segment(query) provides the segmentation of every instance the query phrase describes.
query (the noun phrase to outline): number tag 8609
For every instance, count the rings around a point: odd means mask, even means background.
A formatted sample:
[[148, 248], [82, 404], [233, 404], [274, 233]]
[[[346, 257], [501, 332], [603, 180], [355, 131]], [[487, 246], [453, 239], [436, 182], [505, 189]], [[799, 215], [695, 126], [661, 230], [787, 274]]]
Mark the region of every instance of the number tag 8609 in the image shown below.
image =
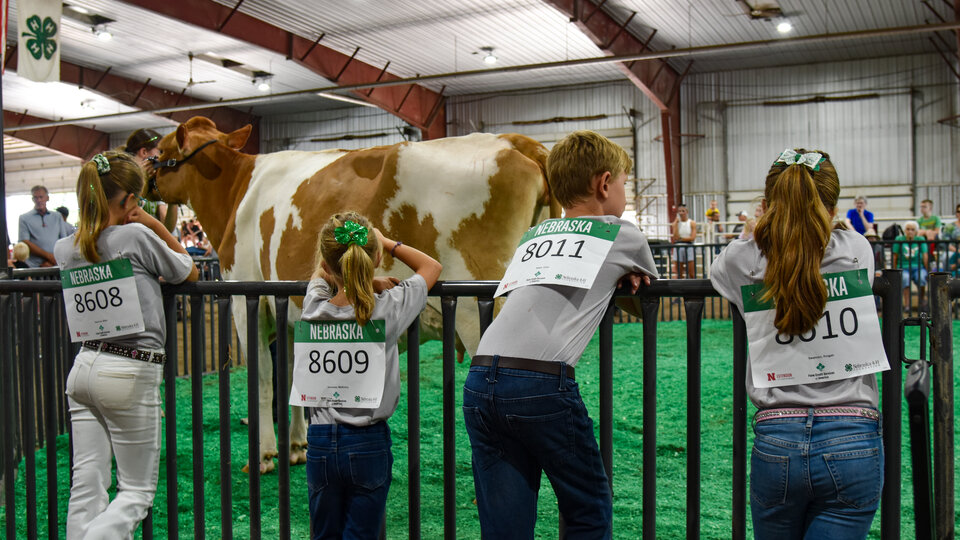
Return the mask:
[[301, 321], [296, 324], [294, 334], [294, 366], [293, 381], [289, 403], [293, 405], [344, 408], [377, 408], [381, 401], [384, 388], [386, 371], [385, 324], [384, 320], [374, 320], [361, 327], [354, 321]]

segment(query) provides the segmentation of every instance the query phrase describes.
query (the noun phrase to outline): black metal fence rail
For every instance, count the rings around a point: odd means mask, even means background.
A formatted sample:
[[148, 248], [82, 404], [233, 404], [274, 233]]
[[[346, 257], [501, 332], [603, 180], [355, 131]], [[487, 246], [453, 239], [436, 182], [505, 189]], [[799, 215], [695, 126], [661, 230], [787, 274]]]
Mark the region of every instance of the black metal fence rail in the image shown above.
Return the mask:
[[[19, 321], [0, 330], [0, 367], [2, 455], [6, 478], [12, 478], [17, 443], [7, 435], [20, 429], [23, 449], [42, 446], [64, 431], [66, 418], [55, 405], [61, 397], [75, 347], [66, 340], [61, 289], [56, 281], [1, 280], [0, 285], [0, 318]], [[703, 405], [700, 390], [700, 348], [704, 298], [717, 296], [708, 280], [660, 280], [640, 292], [643, 327], [643, 428], [642, 443], [643, 535], [655, 538], [657, 483], [656, 426], [657, 322], [662, 299], [682, 297], [686, 316], [688, 381], [687, 390], [687, 538], [700, 537], [700, 415]], [[280, 316], [277, 327], [284, 328], [288, 298], [305, 294], [306, 282], [199, 282], [163, 287], [168, 328], [176, 324], [176, 296], [187, 295], [195, 313], [205, 311], [204, 297], [212, 295], [219, 313], [229, 313], [232, 298], [242, 297], [247, 311], [248, 460], [252, 465], [259, 462], [258, 366], [257, 341], [257, 308], [261, 295], [274, 297]], [[441, 297], [444, 332], [442, 363], [444, 527], [444, 538], [456, 538], [454, 428], [461, 415], [456, 408], [454, 325], [458, 297], [478, 297], [482, 329], [492, 321], [495, 282], [439, 282], [429, 294]], [[741, 316], [733, 309], [733, 461], [731, 530], [735, 539], [746, 537], [747, 405], [745, 382], [747, 353], [745, 327]], [[882, 375], [886, 483], [882, 495], [881, 534], [885, 540], [900, 537], [901, 368], [897, 365]], [[408, 536], [420, 539], [420, 427], [418, 330], [416, 324], [408, 330], [409, 527]], [[600, 326], [600, 449], [611, 483], [613, 458], [612, 340], [613, 310], [612, 304]], [[234, 465], [229, 455], [230, 373], [225, 336], [230, 332], [230, 316], [217, 318], [218, 345], [217, 368], [219, 382], [220, 486], [231, 486]], [[165, 392], [167, 527], [169, 538], [179, 538], [176, 417], [177, 402], [173, 390]], [[883, 299], [883, 339], [889, 358], [897, 358], [900, 350], [901, 294], [898, 271], [887, 270], [875, 281], [874, 292]], [[36, 465], [32, 451], [25, 452], [26, 500], [15, 500], [11, 482], [6, 482], [6, 537], [16, 538], [16, 519], [26, 519], [28, 538], [37, 538]], [[193, 339], [190, 349], [191, 373], [192, 443], [194, 455], [203, 455], [200, 382], [203, 341]], [[289, 459], [283, 443], [278, 461], [279, 489], [268, 497], [278, 505], [280, 538], [290, 538]], [[262, 504], [259, 467], [249, 467], [250, 538], [261, 538], [260, 508]], [[47, 517], [51, 539], [57, 537], [57, 491], [68, 488], [47, 480]], [[222, 538], [232, 538], [233, 512], [230, 489], [220, 490]], [[200, 484], [193, 491], [194, 538], [204, 538], [204, 490]], [[173, 389], [178, 353], [173, 332], [168, 332], [167, 343], [170, 356], [165, 372], [165, 388]], [[286, 362], [279, 362], [276, 397], [283, 402], [288, 394]], [[36, 408], [43, 421], [34, 422], [34, 400], [38, 371], [45, 405]], [[54, 445], [46, 444], [48, 479], [57, 477]], [[289, 415], [278, 415], [279, 442], [287, 440]], [[142, 524], [144, 538], [153, 538], [152, 514]], [[203, 460], [194, 460], [193, 478], [203, 479]], [[278, 357], [287, 358], [286, 341], [278, 342]], [[952, 431], [948, 453], [952, 456]]]

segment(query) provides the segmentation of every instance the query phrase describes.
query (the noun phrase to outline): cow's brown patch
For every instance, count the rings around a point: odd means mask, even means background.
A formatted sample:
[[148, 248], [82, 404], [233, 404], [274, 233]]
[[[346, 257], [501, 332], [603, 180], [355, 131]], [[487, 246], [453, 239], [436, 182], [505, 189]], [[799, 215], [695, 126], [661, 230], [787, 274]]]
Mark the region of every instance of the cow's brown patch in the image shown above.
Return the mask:
[[[421, 219], [418, 210], [413, 206], [405, 204], [389, 216], [387, 229], [392, 237], [412, 246], [436, 259], [440, 258], [438, 253], [437, 242], [439, 235], [432, 214], [427, 214]], [[383, 258], [384, 269], [388, 271], [393, 267], [394, 259], [388, 255]]]
[[[381, 221], [390, 199], [396, 194], [398, 187], [396, 181], [397, 152], [401, 144], [354, 151], [350, 151], [301, 184], [293, 196], [293, 205], [299, 210], [302, 221], [300, 230], [293, 229], [291, 220], [286, 224], [279, 245], [277, 265], [277, 279], [306, 280], [313, 273], [316, 256], [318, 235], [330, 216], [337, 212], [355, 210], [368, 218], [387, 235], [397, 238], [400, 231], [393, 231], [389, 225]], [[422, 247], [421, 238], [410, 239], [411, 245]], [[434, 243], [438, 234], [432, 226]], [[383, 261], [389, 265], [392, 261], [388, 256]]]
[[[489, 242], [490, 237], [519, 238], [539, 216], [538, 205], [544, 201], [544, 185], [539, 164], [514, 150], [504, 150], [498, 156], [498, 173], [489, 179], [490, 193], [481, 216], [472, 215], [464, 219], [451, 237], [453, 246], [460, 252], [473, 278], [480, 280], [500, 280], [514, 253], [516, 246], [505, 242]], [[475, 249], [482, 244], [483, 250]]]
[[262, 239], [259, 257], [264, 280], [270, 281], [271, 277], [270, 258], [269, 259], [271, 242], [275, 224], [274, 208], [273, 207], [263, 212], [260, 217], [259, 224], [260, 235]]

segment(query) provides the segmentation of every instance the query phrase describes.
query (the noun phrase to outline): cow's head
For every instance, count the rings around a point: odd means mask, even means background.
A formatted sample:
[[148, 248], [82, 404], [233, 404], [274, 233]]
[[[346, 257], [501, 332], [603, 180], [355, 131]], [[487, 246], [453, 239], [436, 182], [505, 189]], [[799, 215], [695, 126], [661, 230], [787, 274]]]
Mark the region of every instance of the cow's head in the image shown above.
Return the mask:
[[165, 136], [159, 142], [160, 155], [153, 162], [155, 173], [154, 178], [147, 183], [145, 197], [154, 200], [162, 200], [169, 203], [181, 204], [189, 202], [191, 187], [204, 180], [213, 180], [222, 177], [225, 169], [245, 144], [252, 130], [251, 126], [247, 125], [230, 133], [224, 133], [218, 130], [214, 122], [208, 118], [197, 116], [178, 126], [176, 131]]

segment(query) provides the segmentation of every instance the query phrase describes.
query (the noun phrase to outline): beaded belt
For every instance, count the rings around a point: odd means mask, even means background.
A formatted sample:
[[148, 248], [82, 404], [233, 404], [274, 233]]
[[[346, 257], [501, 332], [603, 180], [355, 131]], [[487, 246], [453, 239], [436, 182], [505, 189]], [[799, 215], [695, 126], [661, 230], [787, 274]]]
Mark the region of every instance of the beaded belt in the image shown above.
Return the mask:
[[166, 359], [166, 354], [147, 351], [130, 348], [98, 340], [83, 341], [83, 347], [113, 354], [141, 361], [157, 364], [164, 364]]
[[[566, 367], [566, 378], [573, 380], [575, 379], [575, 368], [560, 362], [533, 360], [531, 359], [512, 357], [500, 356], [496, 366], [503, 368], [517, 369], [559, 376], [562, 374], [562, 370]], [[493, 363], [493, 356], [481, 355], [473, 357], [471, 362], [471, 366], [490, 367]]]
[[[868, 418], [874, 420], [879, 420], [880, 416], [877, 410], [869, 408], [841, 406], [834, 406], [830, 407], [823, 407], [813, 408], [813, 416], [848, 416]], [[778, 409], [765, 409], [757, 412], [754, 418], [755, 422], [779, 418], [806, 417], [811, 408], [780, 408]]]

